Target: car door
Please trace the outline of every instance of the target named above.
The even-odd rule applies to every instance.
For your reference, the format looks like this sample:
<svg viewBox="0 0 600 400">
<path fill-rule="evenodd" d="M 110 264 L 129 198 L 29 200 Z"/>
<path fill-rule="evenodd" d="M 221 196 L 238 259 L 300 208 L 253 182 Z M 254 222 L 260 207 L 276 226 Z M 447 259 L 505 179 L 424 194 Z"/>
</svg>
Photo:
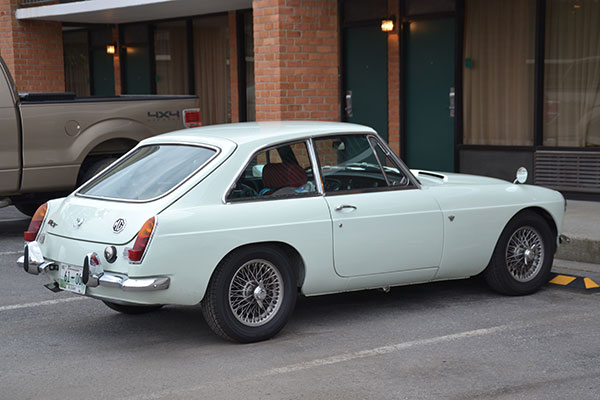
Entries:
<svg viewBox="0 0 600 400">
<path fill-rule="evenodd" d="M 423 274 L 411 274 L 412 279 L 430 279 L 440 263 L 443 244 L 443 223 L 441 211 L 437 203 L 427 190 L 420 189 L 409 175 L 408 171 L 394 160 L 389 149 L 373 136 L 352 134 L 313 139 L 320 166 L 326 201 L 330 210 L 332 222 L 335 270 L 340 276 L 349 277 L 407 271 L 423 270 Z"/>
</svg>

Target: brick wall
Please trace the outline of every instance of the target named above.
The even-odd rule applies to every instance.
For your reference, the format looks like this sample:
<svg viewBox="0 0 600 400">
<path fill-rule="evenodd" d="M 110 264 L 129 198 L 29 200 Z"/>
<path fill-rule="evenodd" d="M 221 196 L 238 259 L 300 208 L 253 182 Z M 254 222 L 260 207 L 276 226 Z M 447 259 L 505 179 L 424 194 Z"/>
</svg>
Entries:
<svg viewBox="0 0 600 400">
<path fill-rule="evenodd" d="M 28 21 L 18 21 L 15 17 L 15 12 L 18 7 L 20 0 L 0 0 L 0 53 L 9 67 L 19 91 L 44 92 L 65 90 L 64 75 L 64 68 L 61 24 L 54 22 Z"/>
<path fill-rule="evenodd" d="M 253 0 L 254 46 L 255 68 L 256 120 L 305 119 L 340 121 L 339 89 L 339 61 L 337 7 L 337 0 Z"/>
</svg>

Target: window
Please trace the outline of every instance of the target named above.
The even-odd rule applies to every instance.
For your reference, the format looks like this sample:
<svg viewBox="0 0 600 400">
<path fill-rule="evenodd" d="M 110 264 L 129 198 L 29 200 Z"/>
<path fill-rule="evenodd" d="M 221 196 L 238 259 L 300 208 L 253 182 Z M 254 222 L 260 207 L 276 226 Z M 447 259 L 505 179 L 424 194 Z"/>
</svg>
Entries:
<svg viewBox="0 0 600 400">
<path fill-rule="evenodd" d="M 410 180 L 406 176 L 392 159 L 390 155 L 389 150 L 382 148 L 381 144 L 372 138 L 371 137 L 371 142 L 376 151 L 377 157 L 382 166 L 388 181 L 389 186 L 407 186 L 410 184 Z"/>
<path fill-rule="evenodd" d="M 600 3 L 596 0 L 548 0 L 546 14 L 544 93 L 544 146 L 552 146 L 587 147 L 600 146 L 600 23 Z"/>
<path fill-rule="evenodd" d="M 255 110 L 256 106 L 255 89 L 254 55 L 253 28 L 253 16 L 251 11 L 244 13 L 244 57 L 245 61 L 246 83 L 246 121 L 256 121 L 256 114 Z"/>
<path fill-rule="evenodd" d="M 185 20 L 179 20 L 166 22 L 157 23 L 154 28 L 154 45 L 156 92 L 158 94 L 189 94 L 190 90 L 189 83 L 188 60 L 187 25 Z"/>
<path fill-rule="evenodd" d="M 199 98 L 203 125 L 231 122 L 229 79 L 229 57 L 228 24 L 227 16 L 212 16 L 193 19 L 193 33 L 195 90 Z"/>
<path fill-rule="evenodd" d="M 66 91 L 73 92 L 78 96 L 90 96 L 90 84 L 88 32 L 87 30 L 63 31 L 64 62 L 65 70 L 65 81 Z"/>
<path fill-rule="evenodd" d="M 174 188 L 202 167 L 216 154 L 216 150 L 198 146 L 176 145 L 147 145 L 139 148 L 125 159 L 114 165 L 106 172 L 82 188 L 78 193 L 91 196 L 116 199 L 144 201 L 160 197 Z"/>
<path fill-rule="evenodd" d="M 465 4 L 465 35 L 463 77 L 464 87 L 464 112 L 463 143 L 482 145 L 533 145 L 533 123 L 535 51 L 535 22 L 536 0 L 467 0 Z"/>
<path fill-rule="evenodd" d="M 312 167 L 305 142 L 288 144 L 258 153 L 250 162 L 228 196 L 229 201 L 241 200 L 262 199 L 285 198 L 313 195 L 317 193 Z"/>
<path fill-rule="evenodd" d="M 379 148 L 381 153 L 380 158 L 385 161 L 384 168 L 386 172 L 382 171 L 379 160 L 365 135 L 344 135 L 314 140 L 321 169 L 326 193 L 360 190 L 378 189 L 393 186 L 404 186 L 409 183 L 408 179 L 386 155 L 383 149 Z"/>
</svg>

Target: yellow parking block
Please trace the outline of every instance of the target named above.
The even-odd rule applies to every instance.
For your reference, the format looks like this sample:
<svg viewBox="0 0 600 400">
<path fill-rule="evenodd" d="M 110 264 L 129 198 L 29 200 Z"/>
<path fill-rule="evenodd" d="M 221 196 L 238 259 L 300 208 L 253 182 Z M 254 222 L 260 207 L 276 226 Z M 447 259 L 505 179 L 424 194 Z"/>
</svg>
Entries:
<svg viewBox="0 0 600 400">
<path fill-rule="evenodd" d="M 572 282 L 576 279 L 576 277 L 563 275 L 558 275 L 551 280 L 550 279 L 550 283 L 566 286 Z"/>
<path fill-rule="evenodd" d="M 599 288 L 600 286 L 600 285 L 595 282 L 591 279 L 586 277 L 585 279 L 584 277 L 584 281 L 586 289 Z"/>
</svg>

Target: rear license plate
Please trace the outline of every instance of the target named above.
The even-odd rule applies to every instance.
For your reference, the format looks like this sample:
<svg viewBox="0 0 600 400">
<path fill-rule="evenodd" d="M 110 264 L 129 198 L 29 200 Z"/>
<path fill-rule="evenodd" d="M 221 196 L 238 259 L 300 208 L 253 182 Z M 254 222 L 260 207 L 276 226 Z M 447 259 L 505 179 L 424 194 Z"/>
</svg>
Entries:
<svg viewBox="0 0 600 400">
<path fill-rule="evenodd" d="M 80 294 L 85 294 L 86 286 L 82 281 L 83 267 L 75 266 L 64 264 L 60 264 L 59 273 L 59 288 L 63 290 L 72 292 Z"/>
</svg>

